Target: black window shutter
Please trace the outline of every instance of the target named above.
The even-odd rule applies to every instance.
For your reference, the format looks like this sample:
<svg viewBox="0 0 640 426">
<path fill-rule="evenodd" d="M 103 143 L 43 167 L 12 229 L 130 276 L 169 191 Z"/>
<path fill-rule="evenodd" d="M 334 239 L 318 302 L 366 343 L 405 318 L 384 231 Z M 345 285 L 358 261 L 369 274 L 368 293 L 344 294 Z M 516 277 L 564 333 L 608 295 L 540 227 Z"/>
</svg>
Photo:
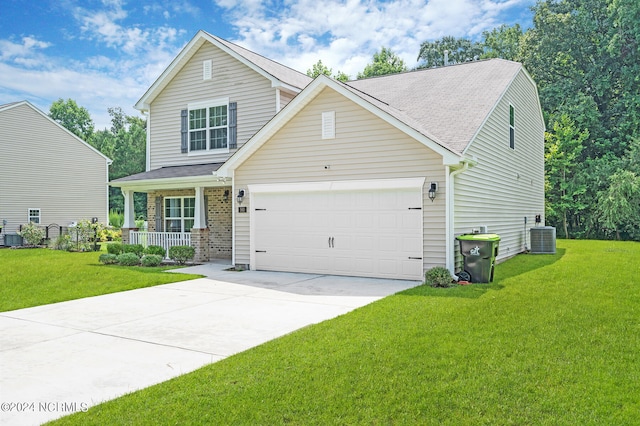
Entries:
<svg viewBox="0 0 640 426">
<path fill-rule="evenodd" d="M 229 149 L 237 149 L 237 102 L 229 102 L 229 145 L 228 143 Z"/>
<path fill-rule="evenodd" d="M 208 209 L 209 199 L 208 195 L 204 195 L 204 200 L 205 222 L 205 227 L 209 228 L 208 227 Z"/>
<path fill-rule="evenodd" d="M 188 153 L 188 110 L 181 110 L 181 153 Z"/>
<path fill-rule="evenodd" d="M 155 232 L 162 232 L 162 197 L 160 196 L 156 196 L 155 199 Z"/>
</svg>

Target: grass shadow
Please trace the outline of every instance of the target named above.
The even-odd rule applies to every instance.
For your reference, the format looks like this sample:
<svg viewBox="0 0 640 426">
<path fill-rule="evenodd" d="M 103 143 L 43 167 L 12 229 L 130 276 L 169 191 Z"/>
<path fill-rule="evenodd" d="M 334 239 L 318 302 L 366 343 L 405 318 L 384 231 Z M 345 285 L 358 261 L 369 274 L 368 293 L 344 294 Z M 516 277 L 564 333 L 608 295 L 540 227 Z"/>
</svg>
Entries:
<svg viewBox="0 0 640 426">
<path fill-rule="evenodd" d="M 492 283 L 480 284 L 481 283 L 462 286 L 456 286 L 449 288 L 434 288 L 427 285 L 423 285 L 416 287 L 397 293 L 398 295 L 411 296 L 458 298 L 476 299 L 482 296 L 489 291 L 498 291 L 505 287 L 503 282 L 516 276 L 549 266 L 561 259 L 565 255 L 566 249 L 556 249 L 556 254 L 520 254 L 501 263 L 495 266 L 494 280 Z"/>
</svg>

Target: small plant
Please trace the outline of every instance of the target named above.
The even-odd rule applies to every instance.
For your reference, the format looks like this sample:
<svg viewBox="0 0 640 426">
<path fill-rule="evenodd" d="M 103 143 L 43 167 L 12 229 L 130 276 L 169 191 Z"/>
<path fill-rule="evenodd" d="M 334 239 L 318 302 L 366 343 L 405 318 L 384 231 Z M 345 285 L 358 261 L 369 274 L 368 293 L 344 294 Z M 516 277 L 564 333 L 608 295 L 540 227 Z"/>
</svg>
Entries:
<svg viewBox="0 0 640 426">
<path fill-rule="evenodd" d="M 184 264 L 188 261 L 191 261 L 195 256 L 195 249 L 191 246 L 173 246 L 169 248 L 169 258 L 180 264 Z"/>
<path fill-rule="evenodd" d="M 130 253 L 124 253 L 117 256 L 117 263 L 124 266 L 135 266 L 139 265 L 140 261 L 140 258 L 134 253 L 128 252 Z"/>
<path fill-rule="evenodd" d="M 73 247 L 71 240 L 71 237 L 67 234 L 62 234 L 57 237 L 49 243 L 49 248 L 56 250 L 70 251 Z"/>
<path fill-rule="evenodd" d="M 445 288 L 454 286 L 450 271 L 446 268 L 442 267 L 435 267 L 428 270 L 425 275 L 425 283 L 433 287 L 441 287 Z"/>
<path fill-rule="evenodd" d="M 155 245 L 150 245 L 144 249 L 144 254 L 147 255 L 149 254 L 158 255 L 164 258 L 166 254 L 166 253 L 165 249 L 161 246 Z"/>
<path fill-rule="evenodd" d="M 105 265 L 116 264 L 118 263 L 118 256 L 114 254 L 106 253 L 105 254 L 101 254 L 99 257 L 99 261 Z"/>
<path fill-rule="evenodd" d="M 17 232 L 18 235 L 22 236 L 28 245 L 34 246 L 39 245 L 45 236 L 45 230 L 40 228 L 34 222 L 30 222 L 27 224 L 22 226 L 20 231 Z"/>
<path fill-rule="evenodd" d="M 110 254 L 118 255 L 123 253 L 123 245 L 120 243 L 112 243 L 107 245 L 107 252 Z"/>
<path fill-rule="evenodd" d="M 144 251 L 144 247 L 140 244 L 125 244 L 127 245 L 123 245 L 123 252 L 126 253 L 132 253 L 138 256 L 138 258 L 142 257 Z"/>
<path fill-rule="evenodd" d="M 117 229 L 120 229 L 124 223 L 124 213 L 114 210 L 110 210 L 109 213 L 109 225 Z"/>
<path fill-rule="evenodd" d="M 158 266 L 162 263 L 163 257 L 164 256 L 152 254 L 146 254 L 141 258 L 141 262 L 142 266 L 149 267 L 154 267 Z"/>
</svg>

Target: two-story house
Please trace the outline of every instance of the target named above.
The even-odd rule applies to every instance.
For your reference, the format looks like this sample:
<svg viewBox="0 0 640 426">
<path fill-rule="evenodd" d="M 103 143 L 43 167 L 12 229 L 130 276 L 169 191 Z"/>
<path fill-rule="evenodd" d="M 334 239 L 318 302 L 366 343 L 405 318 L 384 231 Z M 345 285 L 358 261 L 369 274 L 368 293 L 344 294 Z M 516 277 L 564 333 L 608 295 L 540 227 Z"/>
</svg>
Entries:
<svg viewBox="0 0 640 426">
<path fill-rule="evenodd" d="M 438 265 L 456 270 L 456 235 L 486 229 L 501 235 L 499 259 L 516 254 L 527 248 L 527 223 L 544 214 L 544 125 L 536 86 L 521 64 L 498 59 L 416 71 L 342 83 L 322 75 L 315 80 L 254 53 L 201 31 L 183 50 L 135 106 L 148 114 L 148 172 L 111 182 L 124 190 L 127 228 L 133 228 L 132 195 L 135 191 L 148 192 L 149 232 L 143 235 L 148 243 L 157 237 L 168 244 L 188 243 L 195 246 L 200 262 L 215 258 L 230 258 L 233 264 L 254 269 L 410 279 L 421 279 L 425 270 Z M 133 229 L 125 238 L 140 238 Z"/>
</svg>

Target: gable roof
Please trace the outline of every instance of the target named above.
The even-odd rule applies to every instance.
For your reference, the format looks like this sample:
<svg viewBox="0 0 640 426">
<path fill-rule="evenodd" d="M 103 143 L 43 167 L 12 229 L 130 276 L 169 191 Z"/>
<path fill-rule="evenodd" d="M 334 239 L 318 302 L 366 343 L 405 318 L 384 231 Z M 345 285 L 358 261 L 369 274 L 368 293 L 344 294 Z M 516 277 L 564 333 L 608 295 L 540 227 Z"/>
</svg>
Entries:
<svg viewBox="0 0 640 426">
<path fill-rule="evenodd" d="M 148 110 L 150 104 L 178 73 L 204 43 L 209 42 L 263 76 L 272 82 L 272 87 L 278 87 L 297 94 L 313 80 L 306 75 L 230 42 L 200 30 L 182 50 L 134 106 L 137 109 L 141 111 Z"/>
<path fill-rule="evenodd" d="M 32 109 L 46 120 L 58 127 L 65 132 L 71 137 L 79 142 L 84 145 L 92 151 L 104 158 L 107 164 L 112 164 L 112 160 L 99 151 L 95 148 L 83 140 L 46 114 L 28 101 L 24 100 L 24 101 L 13 102 L 8 104 L 0 105 L 0 113 L 7 111 L 14 108 L 22 106 L 26 106 Z"/>
<path fill-rule="evenodd" d="M 524 70 L 519 63 L 497 59 L 473 62 L 439 68 L 427 69 L 343 83 L 321 75 L 310 84 L 227 161 L 216 173 L 220 176 L 229 176 L 230 172 L 252 155 L 262 145 L 326 87 L 333 89 L 443 156 L 443 164 L 456 165 L 463 159 L 464 152 L 519 72 Z"/>
<path fill-rule="evenodd" d="M 425 69 L 404 73 L 346 82 L 348 86 L 378 100 L 380 108 L 404 121 L 420 132 L 432 138 L 453 152 L 462 154 L 477 132 L 516 76 L 523 69 L 520 63 L 498 59 L 492 59 L 437 68 Z"/>
</svg>

